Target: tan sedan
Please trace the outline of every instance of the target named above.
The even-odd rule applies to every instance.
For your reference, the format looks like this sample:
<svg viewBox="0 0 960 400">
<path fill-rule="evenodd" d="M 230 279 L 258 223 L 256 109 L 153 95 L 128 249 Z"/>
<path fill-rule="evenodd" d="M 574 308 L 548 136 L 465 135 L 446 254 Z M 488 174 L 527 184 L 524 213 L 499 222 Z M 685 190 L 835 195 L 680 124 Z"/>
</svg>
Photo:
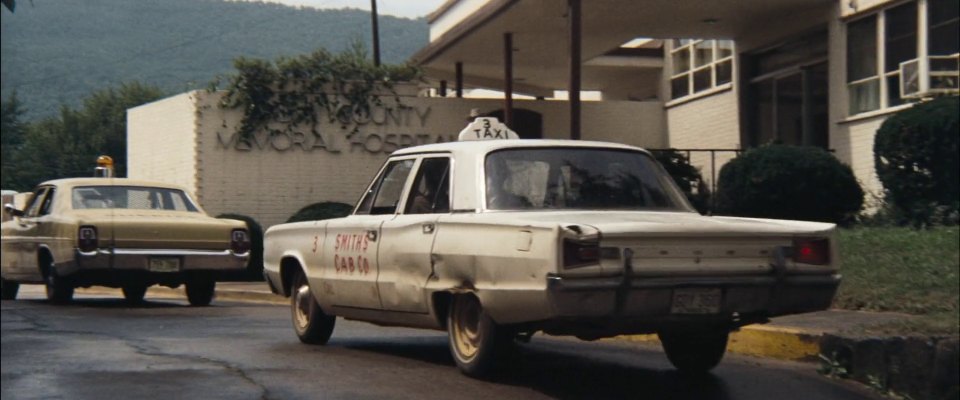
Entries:
<svg viewBox="0 0 960 400">
<path fill-rule="evenodd" d="M 2 299 L 15 299 L 20 283 L 41 283 L 46 285 L 47 297 L 51 302 L 60 303 L 71 301 L 75 287 L 105 286 L 122 289 L 125 298 L 132 303 L 142 301 L 147 288 L 152 285 L 175 287 L 185 283 L 189 304 L 197 306 L 208 305 L 213 299 L 217 271 L 244 270 L 251 246 L 248 230 L 242 221 L 208 217 L 183 188 L 170 184 L 115 178 L 72 178 L 49 181 L 37 186 L 23 210 L 7 203 L 3 209 L 14 218 L 2 224 Z"/>
</svg>

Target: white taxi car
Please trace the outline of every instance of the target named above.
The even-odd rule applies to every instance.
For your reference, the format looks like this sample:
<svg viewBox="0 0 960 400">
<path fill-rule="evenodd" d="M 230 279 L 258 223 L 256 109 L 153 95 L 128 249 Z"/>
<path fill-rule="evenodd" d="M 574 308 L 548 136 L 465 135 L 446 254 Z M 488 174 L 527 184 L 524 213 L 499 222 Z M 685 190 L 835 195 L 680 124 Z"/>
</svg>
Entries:
<svg viewBox="0 0 960 400">
<path fill-rule="evenodd" d="M 465 140 L 516 135 L 494 119 L 479 118 L 461 133 L 461 141 L 399 149 L 389 157 L 350 216 L 338 219 L 284 224 L 271 227 L 265 234 L 265 275 L 273 291 L 291 297 L 293 326 L 301 342 L 323 344 L 330 338 L 337 316 L 380 324 L 447 330 L 453 358 L 463 372 L 474 377 L 489 372 L 514 338 L 527 339 L 538 330 L 553 335 L 571 335 L 587 340 L 626 334 L 658 333 L 670 362 L 684 372 L 705 372 L 719 363 L 725 351 L 729 332 L 743 325 L 766 322 L 772 316 L 827 309 L 839 284 L 833 224 L 811 222 L 699 216 L 662 167 L 643 149 L 619 144 L 560 140 Z"/>
</svg>

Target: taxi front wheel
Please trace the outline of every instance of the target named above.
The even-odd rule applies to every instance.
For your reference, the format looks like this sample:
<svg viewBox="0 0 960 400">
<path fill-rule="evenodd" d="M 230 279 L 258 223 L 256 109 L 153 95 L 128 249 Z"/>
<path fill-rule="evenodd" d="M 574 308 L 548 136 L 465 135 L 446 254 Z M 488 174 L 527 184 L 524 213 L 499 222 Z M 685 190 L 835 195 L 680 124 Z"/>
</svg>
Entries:
<svg viewBox="0 0 960 400">
<path fill-rule="evenodd" d="M 501 355 L 505 352 L 510 345 L 514 335 L 506 328 L 495 323 L 484 311 L 479 301 L 474 295 L 455 295 L 449 308 L 447 324 L 449 344 L 453 357 L 459 369 L 466 375 L 473 377 L 482 377 L 488 375 L 492 371 Z"/>
<path fill-rule="evenodd" d="M 302 273 L 297 273 L 291 286 L 291 307 L 293 327 L 301 343 L 322 345 L 327 343 L 332 334 L 337 317 L 325 314 L 312 295 L 308 282 Z"/>
</svg>

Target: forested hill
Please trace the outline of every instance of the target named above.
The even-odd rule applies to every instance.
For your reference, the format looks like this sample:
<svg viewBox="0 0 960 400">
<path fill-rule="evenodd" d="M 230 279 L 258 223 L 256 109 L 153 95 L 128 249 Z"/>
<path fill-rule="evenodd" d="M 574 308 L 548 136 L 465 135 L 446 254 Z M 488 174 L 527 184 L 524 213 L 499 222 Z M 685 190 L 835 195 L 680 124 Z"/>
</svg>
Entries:
<svg viewBox="0 0 960 400">
<path fill-rule="evenodd" d="M 60 105 L 78 106 L 81 100 L 93 91 L 133 81 L 156 86 L 171 94 L 204 87 L 219 74 L 232 73 L 232 60 L 239 56 L 270 59 L 307 53 L 321 47 L 337 53 L 356 39 L 370 47 L 370 14 L 359 10 L 320 10 L 267 3 L 211 0 L 19 0 L 14 14 L 2 9 L 2 53 L 0 59 L 2 66 L 2 95 L 5 100 L 14 90 L 27 110 L 23 118 L 27 121 L 56 114 Z M 380 15 L 381 56 L 384 63 L 401 63 L 428 42 L 428 27 L 424 18 L 415 20 Z"/>
</svg>

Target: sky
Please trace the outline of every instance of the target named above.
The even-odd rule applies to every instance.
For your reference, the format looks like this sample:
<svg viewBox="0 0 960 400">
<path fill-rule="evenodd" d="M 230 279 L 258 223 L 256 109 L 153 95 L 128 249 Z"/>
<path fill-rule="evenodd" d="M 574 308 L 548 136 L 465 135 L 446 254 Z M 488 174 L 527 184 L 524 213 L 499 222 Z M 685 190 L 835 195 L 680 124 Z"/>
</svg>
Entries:
<svg viewBox="0 0 960 400">
<path fill-rule="evenodd" d="M 439 7 L 446 0 L 377 0 L 378 14 L 400 16 L 398 17 L 415 18 L 425 16 Z M 262 0 L 268 2 L 273 2 L 297 6 L 309 6 L 319 8 L 357 8 L 365 10 L 370 10 L 370 0 Z"/>
</svg>

